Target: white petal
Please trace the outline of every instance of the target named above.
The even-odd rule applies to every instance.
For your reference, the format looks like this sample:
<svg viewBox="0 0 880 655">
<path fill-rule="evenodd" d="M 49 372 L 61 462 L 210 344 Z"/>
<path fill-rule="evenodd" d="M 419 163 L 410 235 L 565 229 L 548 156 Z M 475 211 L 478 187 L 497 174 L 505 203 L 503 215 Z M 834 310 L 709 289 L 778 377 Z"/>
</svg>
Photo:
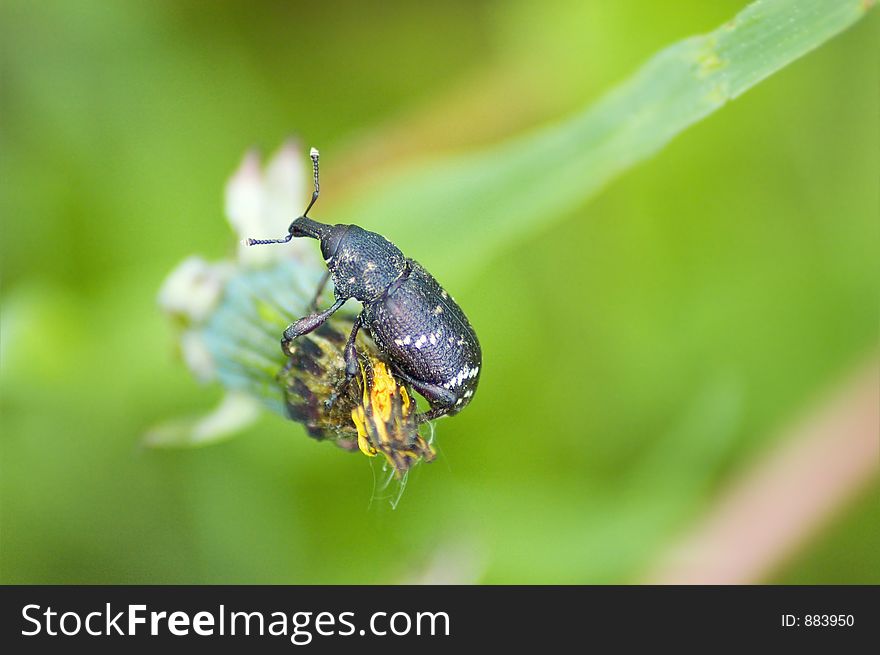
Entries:
<svg viewBox="0 0 880 655">
<path fill-rule="evenodd" d="M 248 246 L 243 242 L 248 238 L 261 239 L 276 239 L 286 236 L 291 221 L 302 213 L 308 200 L 306 166 L 301 149 L 295 140 L 288 140 L 267 164 L 265 171 L 261 168 L 259 158 L 254 151 L 247 153 L 239 168 L 227 184 L 226 209 L 230 223 L 242 242 L 238 251 L 239 262 L 247 266 L 262 266 L 289 257 L 304 256 L 313 249 L 297 240 L 287 244 Z"/>
<path fill-rule="evenodd" d="M 191 256 L 182 262 L 167 276 L 160 289 L 158 299 L 160 307 L 167 313 L 182 316 L 194 322 L 203 321 L 214 308 L 219 300 L 224 286 L 232 270 L 232 265 L 224 263 L 212 264 L 197 256 Z"/>
<path fill-rule="evenodd" d="M 231 225 L 241 240 L 249 237 L 260 238 L 271 238 L 270 236 L 259 233 L 262 229 L 262 222 L 264 190 L 264 180 L 258 153 L 254 149 L 247 152 L 238 168 L 227 183 L 225 192 L 226 210 L 227 217 Z"/>
<path fill-rule="evenodd" d="M 215 366 L 213 358 L 205 343 L 200 330 L 188 329 L 181 334 L 180 341 L 181 353 L 185 363 L 199 381 L 206 382 L 212 380 L 215 375 Z"/>
<path fill-rule="evenodd" d="M 200 417 L 188 419 L 181 419 L 162 424 L 151 429 L 144 437 L 144 444 L 151 447 L 180 447 L 206 445 L 228 438 L 252 424 L 259 416 L 262 405 L 252 397 L 240 392 L 228 392 L 218 407 L 210 413 Z"/>
<path fill-rule="evenodd" d="M 311 189 L 306 189 L 306 166 L 308 161 L 304 156 L 298 142 L 291 139 L 284 143 L 278 152 L 266 166 L 265 189 L 266 197 L 264 207 L 266 211 L 265 226 L 267 233 L 285 235 L 291 221 L 302 213 L 306 206 Z"/>
</svg>

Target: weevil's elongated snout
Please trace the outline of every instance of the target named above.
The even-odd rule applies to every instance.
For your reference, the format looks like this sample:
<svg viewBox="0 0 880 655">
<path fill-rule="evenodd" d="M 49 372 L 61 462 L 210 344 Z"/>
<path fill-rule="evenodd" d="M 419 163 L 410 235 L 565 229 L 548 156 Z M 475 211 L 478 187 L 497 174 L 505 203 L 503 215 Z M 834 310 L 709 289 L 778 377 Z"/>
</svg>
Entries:
<svg viewBox="0 0 880 655">
<path fill-rule="evenodd" d="M 322 240 L 329 234 L 332 227 L 313 220 L 304 216 L 302 216 L 295 219 L 291 224 L 289 228 L 290 237 L 307 237 Z"/>
</svg>

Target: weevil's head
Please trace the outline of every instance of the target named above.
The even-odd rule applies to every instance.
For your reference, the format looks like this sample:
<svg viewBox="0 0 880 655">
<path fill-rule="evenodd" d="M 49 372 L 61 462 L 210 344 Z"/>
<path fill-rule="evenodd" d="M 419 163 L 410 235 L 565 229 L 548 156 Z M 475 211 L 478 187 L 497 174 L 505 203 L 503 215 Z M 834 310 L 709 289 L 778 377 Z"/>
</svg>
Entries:
<svg viewBox="0 0 880 655">
<path fill-rule="evenodd" d="M 341 224 L 329 225 L 315 221 L 305 216 L 300 216 L 290 224 L 288 238 L 307 237 L 319 240 L 323 258 L 330 268 L 334 258 L 341 249 L 347 246 L 357 247 L 357 244 L 349 243 L 355 240 L 354 235 L 350 238 L 349 234 L 353 226 Z"/>
<path fill-rule="evenodd" d="M 292 221 L 288 229 L 288 233 L 284 238 L 274 239 L 258 239 L 248 238 L 242 242 L 249 246 L 282 243 L 288 243 L 292 238 L 305 237 L 317 239 L 323 242 L 324 238 L 329 235 L 332 229 L 338 226 L 330 226 L 313 220 L 305 216 L 300 216 Z"/>
</svg>

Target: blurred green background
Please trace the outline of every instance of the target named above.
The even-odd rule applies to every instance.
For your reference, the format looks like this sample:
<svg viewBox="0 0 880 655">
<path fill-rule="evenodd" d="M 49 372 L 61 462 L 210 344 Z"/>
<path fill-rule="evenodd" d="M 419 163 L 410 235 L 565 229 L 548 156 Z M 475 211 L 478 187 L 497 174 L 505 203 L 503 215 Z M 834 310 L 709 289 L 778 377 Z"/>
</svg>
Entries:
<svg viewBox="0 0 880 655">
<path fill-rule="evenodd" d="M 154 302 L 159 284 L 175 264 L 193 252 L 216 258 L 232 253 L 234 239 L 223 218 L 223 187 L 245 150 L 255 143 L 268 154 L 292 133 L 322 149 L 322 220 L 345 222 L 333 209 L 383 173 L 429 156 L 478 148 L 579 110 L 669 42 L 716 28 L 742 8 L 742 1 L 657 3 L 553 1 L 411 3 L 49 2 L 3 1 L 1 19 L 2 334 L 0 580 L 5 583 L 381 583 L 435 579 L 499 583 L 638 582 L 680 532 L 707 511 L 718 491 L 877 347 L 880 138 L 880 20 L 872 16 L 680 136 L 665 151 L 612 184 L 598 199 L 505 251 L 488 253 L 479 274 L 450 287 L 480 333 L 485 359 L 480 392 L 465 413 L 438 424 L 439 461 L 416 470 L 397 510 L 373 501 L 373 471 L 365 459 L 310 440 L 299 426 L 268 414 L 235 440 L 202 449 L 153 451 L 139 447 L 144 430 L 163 419 L 213 407 L 222 390 L 198 385 L 175 357 L 174 334 Z M 880 582 L 877 481 L 767 582 Z M 428 237 L 415 255 L 442 281 L 454 273 L 433 268 Z"/>
</svg>

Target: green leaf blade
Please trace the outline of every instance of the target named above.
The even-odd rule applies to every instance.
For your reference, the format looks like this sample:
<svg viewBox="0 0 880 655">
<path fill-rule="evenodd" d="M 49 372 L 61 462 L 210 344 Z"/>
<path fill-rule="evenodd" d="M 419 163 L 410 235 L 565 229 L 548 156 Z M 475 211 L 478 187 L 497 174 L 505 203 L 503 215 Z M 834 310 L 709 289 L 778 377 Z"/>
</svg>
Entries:
<svg viewBox="0 0 880 655">
<path fill-rule="evenodd" d="M 585 111 L 569 119 L 478 153 L 439 160 L 394 176 L 359 197 L 337 214 L 353 222 L 390 235 L 408 252 L 431 252 L 431 269 L 441 271 L 445 280 L 466 280 L 485 257 L 545 226 L 586 202 L 617 176 L 659 151 L 678 134 L 859 20 L 873 3 L 862 0 L 760 0 L 747 7 L 732 20 L 708 34 L 685 39 L 659 52 L 630 78 Z M 461 247 L 461 239 L 467 239 L 469 247 Z"/>
</svg>

